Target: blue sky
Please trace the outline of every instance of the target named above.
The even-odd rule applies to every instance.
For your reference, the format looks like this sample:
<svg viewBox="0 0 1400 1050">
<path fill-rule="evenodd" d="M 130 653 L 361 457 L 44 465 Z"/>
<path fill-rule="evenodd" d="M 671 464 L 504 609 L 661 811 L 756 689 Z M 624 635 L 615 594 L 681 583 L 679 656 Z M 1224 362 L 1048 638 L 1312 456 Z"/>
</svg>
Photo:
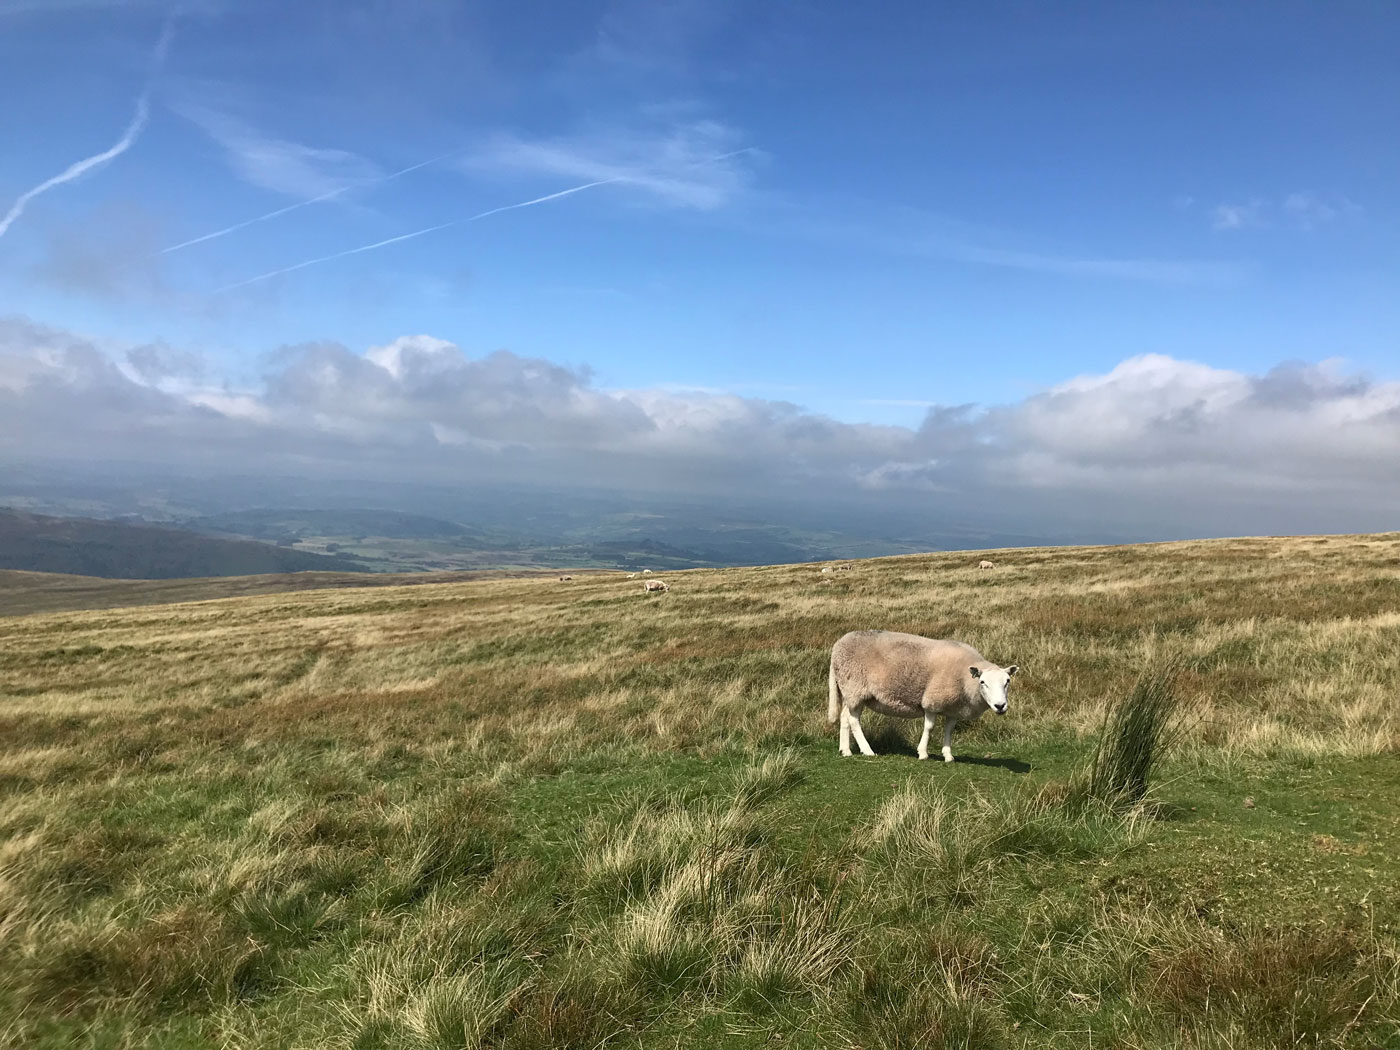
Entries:
<svg viewBox="0 0 1400 1050">
<path fill-rule="evenodd" d="M 155 342 L 199 358 L 204 382 L 253 391 L 281 346 L 333 342 L 359 354 L 406 336 L 431 335 L 474 361 L 498 349 L 576 370 L 597 391 L 700 391 L 796 405 L 837 422 L 920 428 L 931 405 L 1017 406 L 1146 354 L 1258 379 L 1285 362 L 1304 362 L 1385 390 L 1400 376 L 1397 209 L 1400 198 L 1400 10 L 1386 3 L 905 4 L 658 2 L 498 3 L 363 0 L 138 2 L 0 0 L 0 210 L 78 162 L 131 141 L 107 162 L 33 196 L 0 237 L 0 312 L 89 340 L 107 354 Z M 445 228 L 265 278 L 270 273 L 445 224 Z M 597 182 L 604 184 L 464 223 L 466 218 Z M 294 205 L 290 211 L 172 251 L 163 250 Z"/>
</svg>

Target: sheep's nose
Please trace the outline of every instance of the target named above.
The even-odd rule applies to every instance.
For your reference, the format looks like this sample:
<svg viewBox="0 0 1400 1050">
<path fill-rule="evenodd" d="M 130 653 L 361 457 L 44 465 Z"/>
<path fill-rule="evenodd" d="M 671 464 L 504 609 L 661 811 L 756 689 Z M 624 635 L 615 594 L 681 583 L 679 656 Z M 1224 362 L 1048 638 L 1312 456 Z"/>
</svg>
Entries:
<svg viewBox="0 0 1400 1050">
<path fill-rule="evenodd" d="M 1006 712 L 1008 704 L 1003 704 L 994 707 L 994 711 L 999 715 L 1003 714 Z"/>
</svg>

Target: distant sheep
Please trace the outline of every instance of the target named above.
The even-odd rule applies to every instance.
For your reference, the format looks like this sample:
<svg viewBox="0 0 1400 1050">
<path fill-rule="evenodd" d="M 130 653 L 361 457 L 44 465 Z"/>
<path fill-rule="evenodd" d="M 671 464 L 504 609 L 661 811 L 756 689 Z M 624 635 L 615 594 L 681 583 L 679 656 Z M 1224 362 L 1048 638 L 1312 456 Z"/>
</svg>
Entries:
<svg viewBox="0 0 1400 1050">
<path fill-rule="evenodd" d="M 572 581 L 573 579 L 572 575 L 559 575 L 559 581 L 563 582 Z"/>
<path fill-rule="evenodd" d="M 649 575 L 653 574 L 653 571 L 649 569 L 642 570 L 642 575 Z"/>
<path fill-rule="evenodd" d="M 828 719 L 831 724 L 840 720 L 840 755 L 851 756 L 851 735 L 865 756 L 874 754 L 862 730 L 860 712 L 867 707 L 886 716 L 924 719 L 924 730 L 918 746 L 918 758 L 927 760 L 929 738 L 936 717 L 944 716 L 942 758 L 952 763 L 951 737 L 955 725 L 974 722 L 989 708 L 1001 716 L 1008 708 L 1007 687 L 1018 666 L 1001 667 L 986 660 L 972 647 L 956 641 L 931 639 L 903 633 L 874 630 L 847 633 L 834 644 L 830 663 Z"/>
<path fill-rule="evenodd" d="M 828 566 L 821 568 L 820 572 L 824 574 L 829 573 L 833 571 L 831 567 Z"/>
<path fill-rule="evenodd" d="M 643 586 L 644 592 L 669 592 L 669 586 L 665 581 L 659 580 L 649 580 L 644 582 Z"/>
<path fill-rule="evenodd" d="M 627 574 L 627 579 L 631 580 L 636 578 L 638 574 L 636 572 L 632 572 Z"/>
<path fill-rule="evenodd" d="M 978 568 L 982 570 L 990 570 L 995 568 L 994 563 L 989 560 L 983 559 L 978 563 Z"/>
</svg>

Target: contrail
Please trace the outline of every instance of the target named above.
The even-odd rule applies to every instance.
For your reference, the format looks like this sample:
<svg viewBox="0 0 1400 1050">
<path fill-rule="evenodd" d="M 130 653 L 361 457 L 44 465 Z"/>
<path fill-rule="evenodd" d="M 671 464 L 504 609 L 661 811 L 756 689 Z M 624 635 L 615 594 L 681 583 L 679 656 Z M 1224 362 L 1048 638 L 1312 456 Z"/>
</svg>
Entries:
<svg viewBox="0 0 1400 1050">
<path fill-rule="evenodd" d="M 174 18 L 173 13 L 166 21 L 153 55 L 153 67 L 144 89 L 137 100 L 133 117 L 122 137 L 106 151 L 74 163 L 60 173 L 22 194 L 0 221 L 0 237 L 4 236 L 10 227 L 24 212 L 30 201 L 53 188 L 73 180 L 93 169 L 102 166 L 128 150 L 143 131 L 149 119 L 150 101 L 155 78 L 164 62 L 173 36 Z"/>
<path fill-rule="evenodd" d="M 487 210 L 465 218 L 434 225 L 419 230 L 275 270 L 215 289 L 214 294 L 229 291 L 322 263 L 369 251 L 484 218 L 507 211 L 526 207 L 565 197 L 597 186 L 630 181 L 630 176 L 616 176 L 586 183 L 540 197 Z M 705 159 L 697 164 L 712 164 L 736 156 L 756 151 L 756 147 L 745 147 Z M 268 218 L 292 209 L 287 208 L 263 218 Z M 165 251 L 172 251 L 185 245 L 178 245 Z"/>
<path fill-rule="evenodd" d="M 354 188 L 387 182 L 451 157 L 456 153 L 448 153 L 410 166 L 381 177 L 353 185 L 346 185 L 314 197 L 272 211 L 267 213 L 162 249 L 161 254 L 169 254 L 200 243 L 218 238 L 250 226 L 270 220 L 307 206 L 335 198 Z"/>
<path fill-rule="evenodd" d="M 533 199 L 487 210 L 465 218 L 438 224 L 369 244 L 310 260 L 272 271 L 216 289 L 214 294 L 229 291 L 323 263 L 370 251 L 385 246 L 409 240 L 438 231 L 476 221 L 506 211 L 522 208 L 568 196 L 601 185 L 625 181 L 625 177 L 615 177 L 583 184 Z"/>
</svg>

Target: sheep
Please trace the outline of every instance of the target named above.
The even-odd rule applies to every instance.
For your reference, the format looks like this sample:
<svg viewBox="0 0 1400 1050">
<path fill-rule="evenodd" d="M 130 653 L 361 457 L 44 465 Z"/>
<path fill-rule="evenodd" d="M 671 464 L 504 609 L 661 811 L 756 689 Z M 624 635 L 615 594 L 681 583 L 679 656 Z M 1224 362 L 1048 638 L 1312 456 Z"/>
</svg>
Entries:
<svg viewBox="0 0 1400 1050">
<path fill-rule="evenodd" d="M 636 572 L 632 572 L 627 574 L 627 579 L 631 580 L 636 578 L 638 574 Z"/>
<path fill-rule="evenodd" d="M 987 570 L 994 569 L 995 567 L 994 563 L 987 559 L 983 559 L 978 563 L 978 568 L 982 570 Z"/>
<path fill-rule="evenodd" d="M 653 570 L 649 569 L 642 570 L 642 575 L 649 575 L 653 574 Z"/>
<path fill-rule="evenodd" d="M 827 566 L 828 567 L 822 567 L 820 571 L 823 574 L 831 573 L 833 571 L 831 567 Z"/>
<path fill-rule="evenodd" d="M 573 579 L 572 575 L 559 575 L 559 581 L 562 582 L 572 581 Z"/>
<path fill-rule="evenodd" d="M 643 583 L 643 589 L 645 593 L 656 592 L 669 592 L 669 586 L 665 581 L 659 580 L 648 580 Z"/>
<path fill-rule="evenodd" d="M 974 648 L 958 641 L 932 639 L 903 633 L 872 630 L 847 633 L 834 644 L 830 663 L 828 721 L 833 724 L 840 720 L 840 756 L 851 756 L 850 740 L 852 735 L 864 756 L 874 755 L 863 732 L 859 715 L 865 706 L 887 716 L 924 719 L 924 730 L 918 746 L 918 758 L 927 760 L 929 738 L 936 717 L 944 716 L 943 761 L 952 763 L 951 736 L 956 725 L 975 721 L 989 708 L 1001 716 L 1008 708 L 1007 689 L 1018 668 L 1015 664 L 1003 668 L 984 659 Z"/>
</svg>

